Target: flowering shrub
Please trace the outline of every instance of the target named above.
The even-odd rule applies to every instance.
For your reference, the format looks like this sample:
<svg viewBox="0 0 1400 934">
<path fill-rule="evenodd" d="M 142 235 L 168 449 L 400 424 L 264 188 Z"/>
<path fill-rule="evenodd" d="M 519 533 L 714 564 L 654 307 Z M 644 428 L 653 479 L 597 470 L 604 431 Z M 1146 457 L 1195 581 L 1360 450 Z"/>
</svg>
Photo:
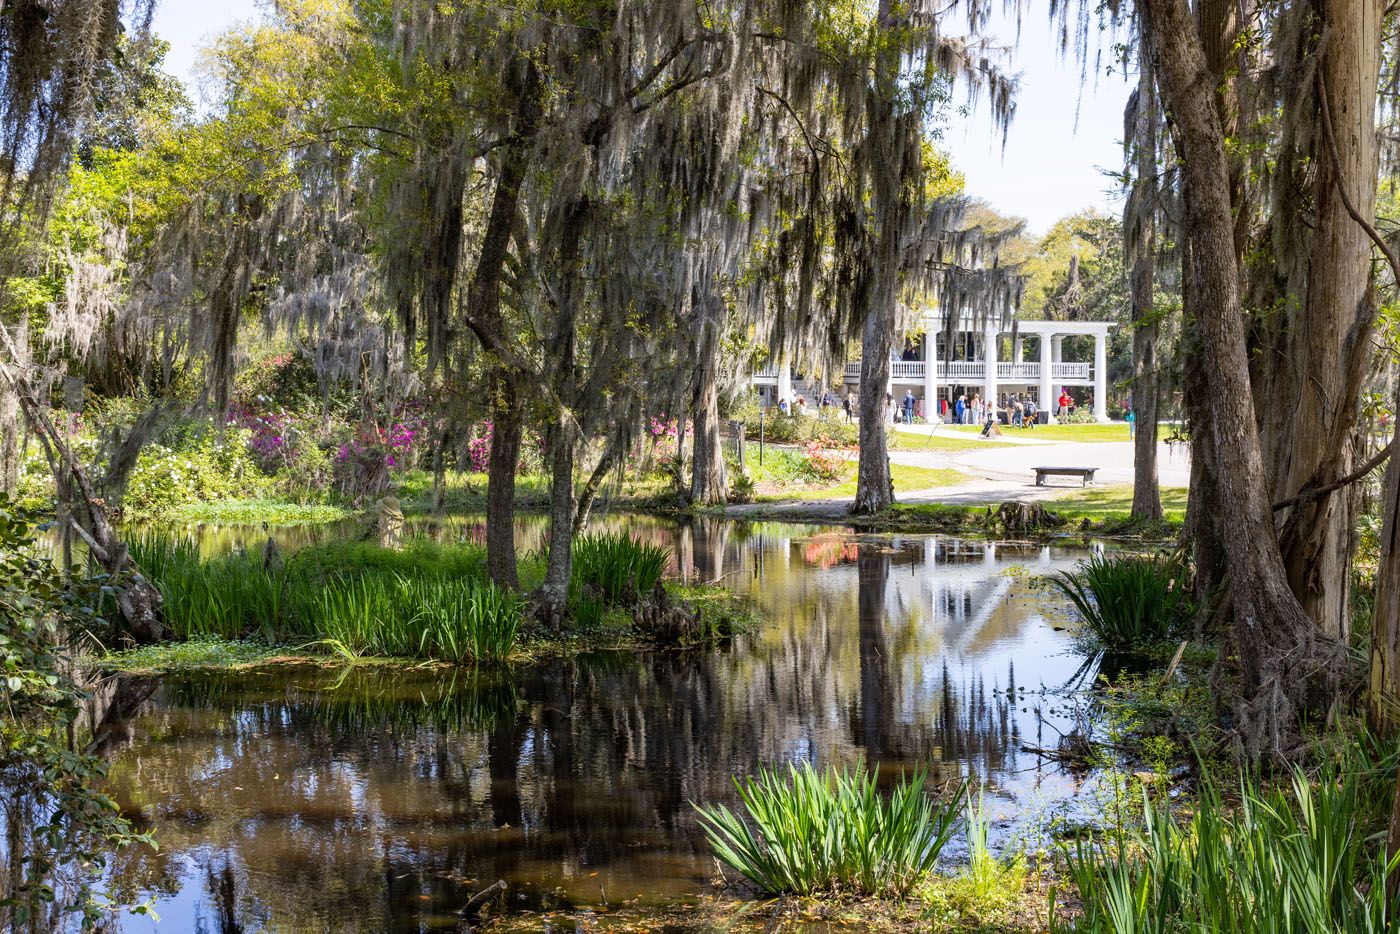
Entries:
<svg viewBox="0 0 1400 934">
<path fill-rule="evenodd" d="M 483 430 L 479 435 L 468 442 L 467 449 L 470 470 L 474 472 L 486 472 L 489 468 L 491 446 L 493 434 L 493 423 L 488 419 L 483 425 Z"/>
<path fill-rule="evenodd" d="M 197 500 L 211 501 L 256 496 L 265 492 L 270 484 L 250 455 L 249 441 L 246 431 L 230 428 L 221 439 L 211 432 L 195 436 L 175 446 L 153 442 L 145 447 L 131 473 L 122 503 L 124 512 L 129 518 L 158 519 L 175 507 Z"/>
<path fill-rule="evenodd" d="M 819 482 L 832 483 L 841 480 L 844 476 L 847 465 L 845 457 L 839 452 L 824 449 L 818 441 L 811 441 L 805 447 L 806 466 L 813 479 Z"/>
</svg>

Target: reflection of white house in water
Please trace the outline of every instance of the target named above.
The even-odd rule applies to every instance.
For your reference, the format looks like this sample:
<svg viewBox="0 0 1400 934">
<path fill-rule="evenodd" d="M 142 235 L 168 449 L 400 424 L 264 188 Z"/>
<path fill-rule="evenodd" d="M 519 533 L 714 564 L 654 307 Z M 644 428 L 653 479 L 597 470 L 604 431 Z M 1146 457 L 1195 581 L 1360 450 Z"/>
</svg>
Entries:
<svg viewBox="0 0 1400 934">
<path fill-rule="evenodd" d="M 900 399 L 909 391 L 928 408 L 927 400 L 942 400 L 950 405 L 962 394 L 970 400 L 975 392 L 1000 404 L 1013 395 L 1034 400 L 1048 413 L 1064 387 L 1092 387 L 1094 417 L 1100 421 L 1107 420 L 1107 338 L 1112 322 L 1017 320 L 1012 341 L 1010 325 L 1003 327 L 999 321 L 978 322 L 969 317 L 962 320 L 949 342 L 935 315 L 925 315 L 924 333 L 909 341 L 893 355 L 890 380 L 885 390 Z M 860 360 L 846 363 L 840 379 L 823 380 L 822 385 L 796 380 L 789 361 L 781 359 L 752 374 L 752 382 L 766 403 L 803 393 L 813 403 L 821 389 L 839 386 L 841 391 L 859 392 Z M 1064 338 L 1089 335 L 1094 341 L 1093 361 L 1065 360 Z M 929 356 L 929 337 L 934 338 L 933 355 Z M 1009 349 L 1009 358 L 1002 359 L 1003 349 Z"/>
<path fill-rule="evenodd" d="M 1069 561 L 1053 559 L 1050 546 L 1031 546 L 948 539 L 932 539 L 925 545 L 938 572 L 923 579 L 924 597 L 932 607 L 932 621 L 952 649 L 965 650 L 992 620 L 1003 604 L 1011 589 L 1014 577 L 1006 572 L 1010 564 L 1022 565 L 1032 572 L 1042 574 L 1067 566 Z"/>
</svg>

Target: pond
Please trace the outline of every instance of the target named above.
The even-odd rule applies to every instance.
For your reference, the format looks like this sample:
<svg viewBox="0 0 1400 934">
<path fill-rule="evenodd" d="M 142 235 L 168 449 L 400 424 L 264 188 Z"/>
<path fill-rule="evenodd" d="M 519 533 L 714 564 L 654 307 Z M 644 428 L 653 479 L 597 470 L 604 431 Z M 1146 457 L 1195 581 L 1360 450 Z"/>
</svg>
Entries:
<svg viewBox="0 0 1400 934">
<path fill-rule="evenodd" d="M 677 523 L 629 517 L 607 523 L 670 546 L 676 576 L 725 583 L 757 601 L 765 622 L 731 643 L 702 651 L 588 654 L 507 672 L 293 667 L 183 676 L 119 686 L 129 694 L 103 737 L 112 758 L 110 789 L 125 812 L 158 833 L 160 852 L 124 853 L 110 881 L 121 898 L 152 897 L 162 922 L 126 917 L 122 930 L 453 930 L 467 898 L 498 879 L 506 880 L 513 910 L 688 904 L 712 889 L 716 871 L 690 802 L 736 802 L 731 776 L 791 760 L 881 764 L 883 777 L 923 763 L 939 782 L 967 776 L 985 785 L 996 832 L 1007 840 L 1088 798 L 1083 782 L 1022 747 L 1051 745 L 1074 725 L 1058 689 L 1082 674 L 1084 659 L 1074 652 L 1062 602 L 1034 584 L 1035 578 L 1072 565 L 1084 552 L 1055 546 L 967 541 L 935 536 L 868 536 L 837 528 L 703 519 Z M 477 534 L 472 520 L 436 525 L 446 537 Z M 239 536 L 222 529 L 207 544 L 214 551 L 238 545 Z M 283 542 L 293 548 L 318 534 L 304 527 Z M 540 529 L 522 522 L 522 549 Z M 256 546 L 264 533 L 243 531 L 243 545 Z"/>
</svg>

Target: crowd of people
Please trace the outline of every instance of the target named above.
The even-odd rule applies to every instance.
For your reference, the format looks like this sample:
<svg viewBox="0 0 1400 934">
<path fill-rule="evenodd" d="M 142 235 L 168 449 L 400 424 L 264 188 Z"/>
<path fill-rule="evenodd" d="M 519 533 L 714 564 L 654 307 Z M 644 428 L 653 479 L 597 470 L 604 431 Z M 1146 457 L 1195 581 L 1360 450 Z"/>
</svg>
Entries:
<svg viewBox="0 0 1400 934">
<path fill-rule="evenodd" d="M 987 404 L 977 392 L 969 398 L 964 392 L 952 400 L 939 399 L 936 418 L 946 423 L 983 426 L 982 436 L 998 433 L 999 413 L 1004 413 L 1004 422 L 1008 427 L 1031 428 L 1038 423 L 1042 410 L 1038 402 L 1029 394 L 1005 394 L 998 404 Z M 925 401 L 907 390 L 901 400 L 889 392 L 885 392 L 885 408 L 887 421 L 894 424 L 912 424 L 926 421 Z M 788 398 L 780 397 L 774 405 L 782 416 L 805 416 L 812 407 L 801 393 Z M 1078 404 L 1067 390 L 1062 390 L 1055 402 L 1054 413 L 1062 420 L 1072 415 Z M 839 400 L 829 390 L 818 395 L 815 407 L 817 416 L 825 418 L 834 413 Z M 857 396 L 849 390 L 840 402 L 846 422 L 854 421 L 859 416 Z"/>
</svg>

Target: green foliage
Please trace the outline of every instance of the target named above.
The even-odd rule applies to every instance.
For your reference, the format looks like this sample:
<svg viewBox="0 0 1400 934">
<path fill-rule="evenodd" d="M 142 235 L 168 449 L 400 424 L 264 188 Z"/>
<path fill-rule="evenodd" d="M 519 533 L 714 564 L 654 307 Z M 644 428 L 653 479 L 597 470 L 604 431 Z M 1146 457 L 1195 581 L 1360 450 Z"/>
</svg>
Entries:
<svg viewBox="0 0 1400 934">
<path fill-rule="evenodd" d="M 168 518 L 172 510 L 191 502 L 214 503 L 226 500 L 255 497 L 268 488 L 268 482 L 248 453 L 247 440 L 242 431 L 228 430 L 221 437 L 212 430 L 190 430 L 184 437 L 173 437 L 166 443 L 151 443 L 143 450 L 131 475 L 122 501 L 123 517 L 132 520 Z"/>
<path fill-rule="evenodd" d="M 592 590 L 608 605 L 633 606 L 644 596 L 652 592 L 661 579 L 670 556 L 669 549 L 644 543 L 622 533 L 581 536 L 573 542 L 573 569 L 574 585 Z"/>
<path fill-rule="evenodd" d="M 1187 581 L 1187 572 L 1182 562 L 1166 557 L 1101 554 L 1079 564 L 1075 571 L 1058 573 L 1052 581 L 1076 606 L 1090 635 L 1110 651 L 1124 651 L 1144 648 L 1172 637 L 1181 623 L 1194 609 Z"/>
<path fill-rule="evenodd" d="M 952 877 L 932 876 L 918 892 L 930 916 L 942 926 L 952 928 L 970 922 L 979 930 L 997 929 L 995 925 L 1008 925 L 1023 905 L 1028 871 L 1024 855 L 1017 853 L 1005 859 L 1000 858 L 988 847 L 989 822 L 981 792 L 976 799 L 967 795 L 964 828 L 968 858 L 967 867 Z"/>
<path fill-rule="evenodd" d="M 762 438 L 766 443 L 781 444 L 804 444 L 815 441 L 826 447 L 853 447 L 859 443 L 858 425 L 844 421 L 844 415 L 838 407 L 828 419 L 806 416 L 780 415 L 776 409 L 770 409 L 760 417 L 757 405 L 747 405 L 733 416 L 743 422 L 747 441 L 755 444 Z"/>
<path fill-rule="evenodd" d="M 192 543 L 153 538 L 132 542 L 132 557 L 163 594 L 168 625 L 179 638 L 216 637 L 229 640 L 252 634 L 272 643 L 315 639 L 349 656 L 382 655 L 428 658 L 452 662 L 502 660 L 512 652 L 524 611 L 522 599 L 485 581 L 483 551 L 477 546 L 448 547 L 417 541 L 400 551 L 358 542 L 303 549 L 283 567 L 267 567 L 262 559 L 241 553 L 203 561 Z"/>
<path fill-rule="evenodd" d="M 1060 931 L 1148 934 L 1195 931 L 1283 934 L 1290 932 L 1381 932 L 1395 929 L 1400 906 L 1387 895 L 1386 879 L 1400 858 L 1386 859 L 1383 834 L 1371 832 L 1383 826 L 1387 795 L 1395 781 L 1374 773 L 1355 752 L 1325 767 L 1314 782 L 1299 768 L 1282 787 L 1270 788 L 1251 776 L 1240 780 L 1237 806 L 1228 805 L 1215 783 L 1207 778 L 1193 811 L 1184 815 L 1173 810 L 1170 799 L 1154 800 L 1144 793 L 1144 823 L 1113 847 L 1093 838 L 1081 839 L 1067 853 L 1067 874 L 1078 890 L 1084 913 L 1057 925 Z"/>
<path fill-rule="evenodd" d="M 789 766 L 786 773 L 763 769 L 756 778 L 735 781 L 747 820 L 723 806 L 696 806 L 701 823 L 716 856 L 768 894 L 840 893 L 902 897 L 929 874 L 954 829 L 956 812 L 963 792 L 960 788 L 951 799 L 935 804 L 924 794 L 925 774 L 921 771 L 898 783 L 888 801 L 878 793 L 878 771 L 828 769 L 819 773 L 810 763 Z"/>
<path fill-rule="evenodd" d="M 0 809 L 6 820 L 6 873 L 0 875 L 0 925 L 17 930 L 50 929 L 44 919 L 70 912 L 80 912 L 86 925 L 94 923 L 103 912 L 89 886 L 114 852 L 134 842 L 154 843 L 149 835 L 135 834 L 109 798 L 94 789 L 106 770 L 103 761 L 74 749 L 72 735 L 84 694 L 73 682 L 71 665 L 61 656 L 69 640 L 98 625 L 97 606 L 103 581 L 68 578 L 37 554 L 33 524 L 6 500 L 0 499 L 0 710 Z"/>
</svg>

